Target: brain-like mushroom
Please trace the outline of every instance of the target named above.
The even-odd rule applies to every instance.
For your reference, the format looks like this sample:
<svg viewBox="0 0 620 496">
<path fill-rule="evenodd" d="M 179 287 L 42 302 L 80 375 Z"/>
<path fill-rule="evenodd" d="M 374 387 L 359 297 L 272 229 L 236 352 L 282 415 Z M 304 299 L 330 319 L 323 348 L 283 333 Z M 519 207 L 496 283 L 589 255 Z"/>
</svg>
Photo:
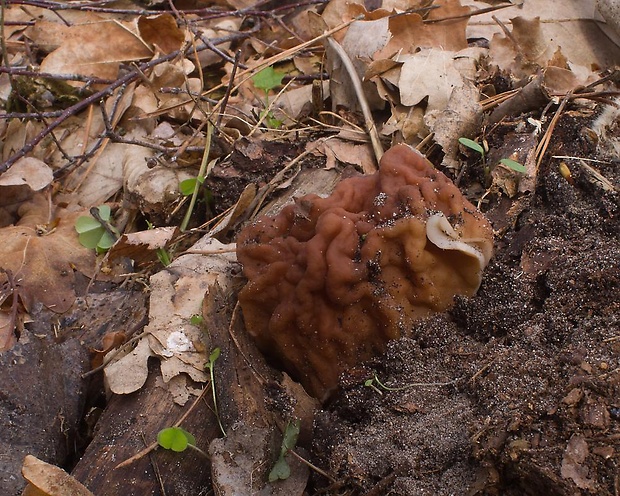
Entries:
<svg viewBox="0 0 620 496">
<path fill-rule="evenodd" d="M 240 292 L 239 299 L 247 329 L 255 339 L 260 349 L 302 383 L 310 393 L 323 400 L 337 386 L 339 375 L 348 368 L 384 351 L 387 342 L 408 334 L 415 321 L 451 306 L 455 295 L 473 295 L 480 285 L 482 273 L 492 254 L 493 234 L 488 221 L 460 192 L 456 186 L 417 151 L 405 145 L 397 145 L 384 154 L 378 173 L 342 180 L 328 198 L 308 195 L 298 199 L 274 217 L 264 217 L 240 231 L 236 252 L 248 282 Z"/>
</svg>

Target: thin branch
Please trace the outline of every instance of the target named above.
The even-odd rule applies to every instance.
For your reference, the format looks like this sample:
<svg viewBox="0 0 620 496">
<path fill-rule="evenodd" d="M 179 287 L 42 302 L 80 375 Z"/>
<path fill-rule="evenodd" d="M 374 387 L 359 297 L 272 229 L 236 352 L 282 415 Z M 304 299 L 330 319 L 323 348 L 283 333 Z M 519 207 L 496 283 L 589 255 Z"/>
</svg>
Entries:
<svg viewBox="0 0 620 496">
<path fill-rule="evenodd" d="M 220 107 L 217 119 L 215 126 L 216 131 L 219 129 L 228 104 L 228 102 L 232 89 L 237 70 L 240 65 L 239 62 L 241 54 L 241 50 L 238 50 L 235 55 L 231 72 L 230 80 L 223 98 Z"/>
<path fill-rule="evenodd" d="M 42 72 L 18 68 L 19 67 L 0 67 L 0 73 L 7 73 L 16 76 L 26 76 L 36 78 L 42 78 L 60 80 L 85 82 L 89 84 L 110 84 L 114 83 L 114 80 L 105 79 L 92 76 L 88 76 L 77 74 L 58 74 Z"/>
<path fill-rule="evenodd" d="M 181 54 L 181 50 L 177 50 L 168 54 L 148 62 L 139 65 L 137 69 L 123 76 L 115 81 L 107 87 L 95 93 L 66 109 L 55 119 L 19 150 L 0 165 L 0 174 L 5 172 L 16 162 L 29 153 L 48 135 L 70 117 L 75 115 L 89 106 L 96 103 L 101 99 L 111 96 L 114 91 L 121 86 L 126 85 L 140 78 L 142 73 L 162 63 L 173 60 Z M 215 44 L 219 44 L 243 38 L 247 36 L 244 32 L 212 40 Z M 198 51 L 209 49 L 208 45 L 200 45 L 195 49 Z"/>
</svg>

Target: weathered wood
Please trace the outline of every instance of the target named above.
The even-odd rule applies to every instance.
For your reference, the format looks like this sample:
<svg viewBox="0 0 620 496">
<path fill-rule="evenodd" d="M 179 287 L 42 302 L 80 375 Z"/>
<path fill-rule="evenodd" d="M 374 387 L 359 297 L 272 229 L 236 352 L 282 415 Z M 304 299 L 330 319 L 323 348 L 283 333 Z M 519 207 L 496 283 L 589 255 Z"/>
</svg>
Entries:
<svg viewBox="0 0 620 496">
<path fill-rule="evenodd" d="M 66 464 L 71 453 L 84 402 L 85 388 L 80 375 L 88 369 L 88 355 L 78 340 L 72 339 L 59 344 L 50 336 L 38 337 L 25 330 L 18 343 L 11 349 L 0 354 L 0 426 L 0 494 L 10 496 L 21 494 L 25 482 L 20 473 L 22 462 L 26 455 L 31 454 L 43 460 L 58 464 Z"/>
<path fill-rule="evenodd" d="M 173 403 L 168 389 L 157 386 L 161 378 L 154 360 L 149 369 L 149 376 L 144 387 L 131 395 L 112 397 L 99 422 L 95 437 L 82 458 L 71 474 L 98 496 L 134 496 L 195 495 L 210 488 L 209 461 L 192 449 L 177 453 L 159 448 L 133 462 L 128 467 L 116 468 L 118 464 L 137 454 L 156 439 L 159 430 L 173 425 L 191 406 L 192 402 L 188 402 L 183 408 Z M 196 437 L 196 445 L 205 449 L 213 438 L 220 434 L 215 418 L 206 401 L 201 399 L 181 426 Z"/>
<path fill-rule="evenodd" d="M 311 429 L 313 415 L 316 404 L 303 390 L 287 387 L 280 374 L 269 367 L 245 330 L 240 312 L 233 310 L 235 300 L 224 294 L 218 286 L 208 292 L 203 304 L 203 313 L 214 345 L 220 348 L 221 354 L 214 368 L 220 416 L 227 430 L 227 437 L 214 440 L 209 449 L 212 461 L 213 484 L 216 494 L 230 496 L 244 494 L 280 495 L 293 496 L 303 494 L 309 474 L 307 467 L 295 460 L 288 459 L 291 469 L 291 476 L 287 479 L 269 483 L 267 477 L 280 452 L 282 433 L 288 420 L 300 419 L 306 432 Z"/>
<path fill-rule="evenodd" d="M 311 438 L 312 420 L 317 403 L 286 376 L 269 367 L 245 329 L 241 313 L 236 307 L 235 283 L 229 271 L 218 272 L 217 282 L 207 289 L 203 304 L 203 314 L 210 350 L 220 347 L 221 355 L 213 365 L 219 417 L 228 435 L 223 437 L 213 410 L 212 393 L 208 384 L 202 399 L 181 426 L 195 436 L 199 447 L 210 452 L 212 463 L 191 450 L 175 453 L 158 449 L 124 467 L 117 468 L 118 464 L 132 457 L 156 440 L 157 434 L 162 428 L 174 425 L 190 406 L 180 407 L 174 404 L 167 388 L 159 387 L 160 375 L 155 359 L 151 359 L 148 380 L 140 390 L 128 395 L 112 397 L 98 424 L 96 436 L 72 474 L 98 496 L 193 495 L 213 488 L 220 495 L 260 493 L 266 495 L 302 495 L 308 476 L 307 467 L 289 457 L 292 474 L 288 480 L 268 484 L 267 476 L 279 454 L 283 431 L 288 420 L 301 419 L 302 429 L 300 440 Z M 331 191 L 339 176 L 333 171 L 313 170 L 301 174 L 285 198 L 313 191 Z"/>
</svg>

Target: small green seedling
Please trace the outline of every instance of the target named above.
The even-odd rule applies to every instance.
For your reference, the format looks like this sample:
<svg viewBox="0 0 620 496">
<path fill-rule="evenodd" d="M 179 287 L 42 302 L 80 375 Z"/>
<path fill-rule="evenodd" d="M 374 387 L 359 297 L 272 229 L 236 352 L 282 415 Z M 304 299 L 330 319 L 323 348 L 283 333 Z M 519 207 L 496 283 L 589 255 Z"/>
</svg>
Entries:
<svg viewBox="0 0 620 496">
<path fill-rule="evenodd" d="M 197 201 L 198 193 L 208 174 L 208 159 L 211 148 L 211 144 L 213 131 L 213 126 L 210 121 L 207 124 L 207 130 L 205 138 L 205 146 L 198 174 L 196 178 L 191 178 L 183 181 L 179 184 L 180 192 L 184 195 L 190 197 L 190 203 L 180 227 L 181 232 L 186 230 L 189 224 L 191 216 Z M 205 203 L 209 204 L 209 192 L 205 189 Z"/>
<path fill-rule="evenodd" d="M 159 431 L 157 438 L 158 443 L 162 448 L 178 452 L 183 452 L 191 445 L 195 446 L 196 441 L 193 435 L 187 431 L 179 427 L 168 427 Z"/>
<path fill-rule="evenodd" d="M 285 74 L 274 69 L 273 67 L 269 66 L 256 73 L 252 78 L 255 87 L 261 90 L 265 93 L 265 109 L 269 108 L 269 92 L 281 85 Z M 267 124 L 270 128 L 280 128 L 283 122 L 275 117 L 271 111 L 265 110 L 261 114 L 261 118 L 264 117 Z"/>
<path fill-rule="evenodd" d="M 485 150 L 482 145 L 477 142 L 467 138 L 462 137 L 457 141 L 464 146 L 480 154 L 483 166 L 485 178 L 489 177 L 490 171 L 486 163 Z"/>
<path fill-rule="evenodd" d="M 506 158 L 500 160 L 500 163 L 513 170 L 520 173 L 526 173 L 527 171 L 526 167 L 520 163 L 514 160 Z"/>
<path fill-rule="evenodd" d="M 204 324 L 204 320 L 203 316 L 198 314 L 195 314 L 191 316 L 190 321 L 191 324 L 197 326 L 201 326 Z"/>
<path fill-rule="evenodd" d="M 196 187 L 200 187 L 203 183 L 204 185 L 205 178 L 200 176 L 199 177 L 186 179 L 179 183 L 179 190 L 183 196 L 189 196 L 193 194 Z"/>
<path fill-rule="evenodd" d="M 485 156 L 485 151 L 483 147 L 478 143 L 477 142 L 467 138 L 463 137 L 461 137 L 458 141 L 464 146 L 473 150 L 480 154 L 483 160 L 484 160 Z"/>
<path fill-rule="evenodd" d="M 220 429 L 224 436 L 226 436 L 225 430 L 222 424 L 218 409 L 217 403 L 216 390 L 214 378 L 214 369 L 215 363 L 219 357 L 221 352 L 220 347 L 215 347 L 209 356 L 209 363 L 204 366 L 209 370 L 211 385 L 214 410 Z"/>
<path fill-rule="evenodd" d="M 437 387 L 450 386 L 455 384 L 462 379 L 458 378 L 452 381 L 444 382 L 422 383 L 412 383 L 397 387 L 390 387 L 380 381 L 376 373 L 373 373 L 373 377 L 364 381 L 364 386 L 372 389 L 383 396 L 383 391 L 393 392 L 406 390 L 415 387 Z"/>
<path fill-rule="evenodd" d="M 462 137 L 457 141 L 464 146 L 471 149 L 480 154 L 484 168 L 485 177 L 489 175 L 490 170 L 486 164 L 485 150 L 482 145 L 473 140 L 466 138 Z M 520 173 L 524 173 L 527 171 L 525 166 L 514 160 L 508 158 L 500 159 L 500 163 L 513 170 Z"/>
<path fill-rule="evenodd" d="M 285 430 L 281 446 L 281 449 L 279 457 L 269 474 L 268 478 L 270 482 L 274 482 L 278 480 L 284 480 L 290 477 L 291 472 L 290 467 L 285 457 L 287 453 L 295 447 L 298 437 L 300 429 L 300 421 L 296 420 L 293 424 L 289 421 Z"/>
<path fill-rule="evenodd" d="M 166 249 L 162 247 L 157 249 L 156 252 L 158 259 L 163 266 L 166 267 L 172 262 L 172 258 L 170 252 Z M 155 228 L 154 224 L 153 224 L 147 220 L 147 227 L 150 231 Z"/>
<path fill-rule="evenodd" d="M 400 387 L 396 388 L 388 386 L 381 382 L 378 377 L 376 373 L 373 373 L 373 377 L 368 379 L 364 383 L 364 385 L 374 390 L 378 393 L 382 395 L 384 391 L 398 391 L 402 390 L 407 389 L 408 386 Z"/>
<path fill-rule="evenodd" d="M 180 427 L 170 427 L 160 430 L 157 436 L 157 441 L 160 446 L 165 449 L 171 450 L 175 452 L 184 452 L 188 447 L 200 453 L 204 456 L 208 458 L 206 453 L 196 446 L 196 441 L 193 435 Z"/>
<path fill-rule="evenodd" d="M 82 216 L 77 219 L 75 223 L 75 228 L 79 235 L 79 242 L 88 249 L 96 249 L 97 253 L 104 253 L 112 247 L 119 235 L 119 231 L 110 224 L 111 214 L 111 208 L 107 205 L 101 205 L 91 210 L 91 216 Z"/>
</svg>

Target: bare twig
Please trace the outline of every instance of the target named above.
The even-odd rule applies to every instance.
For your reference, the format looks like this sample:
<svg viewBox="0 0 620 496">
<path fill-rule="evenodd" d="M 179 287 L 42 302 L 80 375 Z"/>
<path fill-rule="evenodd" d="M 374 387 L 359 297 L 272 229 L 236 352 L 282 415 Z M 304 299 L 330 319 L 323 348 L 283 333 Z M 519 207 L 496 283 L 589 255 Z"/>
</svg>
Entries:
<svg viewBox="0 0 620 496">
<path fill-rule="evenodd" d="M 302 463 L 306 465 L 313 470 L 327 479 L 332 483 L 336 483 L 336 479 L 328 473 L 315 465 L 300 455 L 293 449 L 289 449 L 288 452 L 289 453 Z"/>
<path fill-rule="evenodd" d="M 140 78 L 142 73 L 160 64 L 174 59 L 183 53 L 180 49 L 166 55 L 139 65 L 137 69 L 128 73 L 115 81 L 107 87 L 95 93 L 66 109 L 55 119 L 19 150 L 7 159 L 4 163 L 0 164 L 0 174 L 9 169 L 15 162 L 29 153 L 47 136 L 70 117 L 78 113 L 86 108 L 90 105 L 98 102 L 103 98 L 111 96 L 116 89 L 124 85 L 126 85 Z M 242 32 L 212 40 L 214 44 L 219 44 L 246 37 L 245 33 Z M 195 49 L 199 52 L 210 48 L 205 45 L 201 45 Z"/>
<path fill-rule="evenodd" d="M 241 50 L 238 50 L 235 55 L 231 72 L 230 80 L 223 98 L 221 103 L 218 115 L 215 126 L 215 130 L 217 131 L 221 124 L 223 117 L 225 113 L 228 102 L 232 89 L 237 70 L 240 66 L 239 62 L 241 54 Z"/>
<path fill-rule="evenodd" d="M 556 125 L 566 106 L 571 97 L 571 92 L 569 92 L 562 100 L 551 121 L 536 149 L 536 170 L 537 172 L 551 140 L 552 135 Z"/>
<path fill-rule="evenodd" d="M 336 52 L 343 63 L 351 80 L 360 104 L 365 121 L 367 132 L 370 138 L 377 163 L 379 162 L 383 154 L 383 150 L 373 117 L 362 87 L 362 82 L 353 64 L 348 55 L 341 45 L 332 38 L 330 36 L 327 40 L 331 48 Z"/>
<path fill-rule="evenodd" d="M 88 76 L 77 74 L 60 74 L 41 72 L 14 67 L 0 67 L 0 73 L 6 73 L 15 76 L 26 76 L 36 78 L 41 78 L 57 80 L 86 82 L 88 85 L 97 84 L 111 84 L 115 81 L 113 80 L 106 79 L 93 76 Z"/>
<path fill-rule="evenodd" d="M 115 468 L 116 469 L 131 465 L 133 463 L 148 454 L 159 446 L 158 442 L 153 442 L 144 449 L 135 455 L 118 464 Z M 201 393 L 192 404 L 189 408 L 173 426 L 178 427 L 182 424 L 202 399 L 208 388 L 206 386 Z"/>
</svg>

